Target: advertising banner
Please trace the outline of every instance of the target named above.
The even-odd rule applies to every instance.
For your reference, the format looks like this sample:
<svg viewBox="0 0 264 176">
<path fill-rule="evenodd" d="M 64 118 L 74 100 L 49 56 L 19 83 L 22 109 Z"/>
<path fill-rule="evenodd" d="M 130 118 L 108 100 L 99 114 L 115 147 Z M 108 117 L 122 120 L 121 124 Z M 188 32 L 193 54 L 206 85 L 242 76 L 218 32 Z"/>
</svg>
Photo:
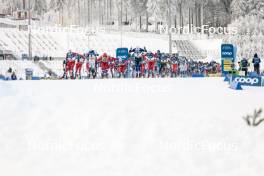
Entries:
<svg viewBox="0 0 264 176">
<path fill-rule="evenodd" d="M 232 82 L 235 82 L 239 83 L 243 86 L 258 86 L 258 87 L 262 86 L 262 77 L 250 77 L 236 76 L 232 76 Z"/>
<path fill-rule="evenodd" d="M 235 55 L 236 55 L 235 51 L 236 51 L 235 47 L 231 44 L 222 44 L 221 48 L 221 52 L 222 68 L 222 74 L 224 75 L 229 73 L 233 71 L 233 67 L 235 60 Z"/>
<path fill-rule="evenodd" d="M 118 48 L 116 51 L 116 58 L 118 58 L 124 60 L 128 60 L 129 56 L 129 52 L 128 48 Z"/>
</svg>

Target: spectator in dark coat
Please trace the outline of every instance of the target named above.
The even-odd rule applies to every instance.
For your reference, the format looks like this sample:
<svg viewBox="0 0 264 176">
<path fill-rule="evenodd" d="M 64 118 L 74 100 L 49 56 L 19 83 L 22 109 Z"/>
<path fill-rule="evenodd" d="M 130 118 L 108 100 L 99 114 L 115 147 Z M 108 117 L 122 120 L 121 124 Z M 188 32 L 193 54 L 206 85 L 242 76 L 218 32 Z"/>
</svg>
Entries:
<svg viewBox="0 0 264 176">
<path fill-rule="evenodd" d="M 12 71 L 11 80 L 17 80 L 17 77 L 14 71 L 13 73 Z"/>
<path fill-rule="evenodd" d="M 259 76 L 260 72 L 260 67 L 261 59 L 257 56 L 259 55 L 255 54 L 252 62 L 254 65 L 254 70 Z"/>
</svg>

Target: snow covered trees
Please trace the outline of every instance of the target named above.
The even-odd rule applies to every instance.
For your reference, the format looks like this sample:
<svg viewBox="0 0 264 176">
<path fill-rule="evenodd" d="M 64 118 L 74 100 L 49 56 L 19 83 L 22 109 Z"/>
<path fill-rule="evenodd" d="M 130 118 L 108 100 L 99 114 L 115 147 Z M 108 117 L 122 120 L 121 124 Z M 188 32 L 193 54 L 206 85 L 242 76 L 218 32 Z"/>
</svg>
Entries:
<svg viewBox="0 0 264 176">
<path fill-rule="evenodd" d="M 130 0 L 130 5 L 132 9 L 131 9 L 133 14 L 131 15 L 135 18 L 139 19 L 139 23 L 136 22 L 136 25 L 139 24 L 139 31 L 142 31 L 142 16 L 146 15 L 147 16 L 148 14 L 147 10 L 147 6 L 148 0 Z M 149 18 L 147 17 L 146 17 L 146 19 Z M 147 24 L 148 22 L 145 23 Z M 147 21 L 149 20 L 146 20 Z"/>
<path fill-rule="evenodd" d="M 27 10 L 30 3 L 30 8 L 34 14 L 40 15 L 44 14 L 47 10 L 47 1 L 45 0 L 1 0 L 0 3 L 0 12 L 1 10 L 3 14 L 4 13 L 10 14 L 16 10 L 22 10 L 24 7 L 26 11 Z"/>
<path fill-rule="evenodd" d="M 59 23 L 63 23 L 67 21 L 66 25 L 79 25 L 84 26 L 93 24 L 108 25 L 113 25 L 113 23 L 121 20 L 126 22 L 128 24 L 136 24 L 137 29 L 141 31 L 145 29 L 148 30 L 148 25 L 153 24 L 157 30 L 157 24 L 166 24 L 168 21 L 168 0 L 30 0 L 32 9 L 35 14 L 41 15 L 47 11 L 49 13 L 55 11 L 55 13 L 60 13 L 61 19 Z M 241 16 L 252 15 L 256 15 L 264 19 L 264 0 L 170 0 L 172 25 L 177 26 L 184 26 L 193 24 L 195 26 L 200 26 L 204 24 L 216 27 L 219 26 L 227 26 L 231 21 L 231 15 L 233 20 L 234 20 Z M 22 9 L 23 0 L 0 0 L 0 11 L 10 13 L 17 9 Z M 121 2 L 123 7 L 121 12 Z M 143 28 L 145 24 L 147 28 Z M 27 5 L 28 0 L 25 1 Z"/>
<path fill-rule="evenodd" d="M 158 22 L 162 21 L 164 14 L 164 10 L 166 13 L 166 10 L 162 7 L 164 6 L 164 2 L 161 0 L 149 0 L 147 4 L 147 10 L 148 14 L 154 18 L 155 28 L 156 32 L 158 29 Z"/>
<path fill-rule="evenodd" d="M 64 7 L 62 6 L 66 5 L 67 1 L 65 0 L 51 0 L 50 3 L 49 7 L 50 5 L 50 9 L 54 9 L 55 11 L 59 11 Z"/>
<path fill-rule="evenodd" d="M 14 1 L 8 0 L 1 0 L 0 3 L 0 12 L 6 14 L 10 14 L 14 11 L 18 9 L 22 8 L 22 2 L 21 4 L 19 0 L 12 0 Z"/>
<path fill-rule="evenodd" d="M 30 0 L 32 1 L 31 8 L 33 11 L 34 12 L 38 15 L 40 15 L 44 14 L 47 10 L 47 1 L 45 0 Z"/>
<path fill-rule="evenodd" d="M 59 24 L 62 24 L 63 26 L 64 22 L 64 8 L 67 3 L 67 0 L 51 0 L 49 5 L 49 9 L 59 13 Z"/>
<path fill-rule="evenodd" d="M 264 0 L 233 0 L 231 6 L 232 16 L 233 22 L 229 25 L 232 27 L 236 27 L 238 30 L 238 34 L 228 37 L 227 41 L 235 44 L 238 48 L 238 57 L 243 58 L 241 57 L 250 58 L 257 52 L 263 59 L 264 55 Z"/>
<path fill-rule="evenodd" d="M 14 14 L 12 13 L 18 10 L 28 10 L 30 7 L 31 13 L 32 13 L 34 17 L 40 17 L 47 12 L 47 1 L 45 0 L 0 0 L 0 13 L 7 14 Z"/>
<path fill-rule="evenodd" d="M 232 5 L 231 3 L 232 13 L 232 18 L 235 19 L 236 19 L 241 16 L 251 15 L 255 15 L 260 17 L 263 18 L 264 18 L 264 1 L 262 0 L 233 0 Z"/>
<path fill-rule="evenodd" d="M 248 16 L 242 16 L 232 22 L 229 26 L 230 27 L 234 28 L 234 27 L 238 29 L 237 34 L 233 35 L 230 35 L 226 36 L 225 42 L 230 43 L 232 43 L 238 47 L 237 55 L 238 59 L 244 58 L 251 59 L 252 59 L 254 54 L 257 53 L 261 57 L 259 58 L 264 58 L 264 20 L 258 16 L 252 16 L 246 15 Z"/>
</svg>

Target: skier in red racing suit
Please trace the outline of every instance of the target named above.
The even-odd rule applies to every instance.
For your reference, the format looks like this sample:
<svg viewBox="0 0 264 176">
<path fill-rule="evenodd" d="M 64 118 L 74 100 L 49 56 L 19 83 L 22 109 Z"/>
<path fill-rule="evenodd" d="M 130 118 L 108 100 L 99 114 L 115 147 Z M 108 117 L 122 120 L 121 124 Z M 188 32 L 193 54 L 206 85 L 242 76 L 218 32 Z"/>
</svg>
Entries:
<svg viewBox="0 0 264 176">
<path fill-rule="evenodd" d="M 109 56 L 105 53 L 100 57 L 98 59 L 98 63 L 102 64 L 101 65 L 101 71 L 102 69 L 101 77 L 104 78 L 108 78 L 108 72 L 110 67 L 110 63 L 111 57 Z"/>
</svg>

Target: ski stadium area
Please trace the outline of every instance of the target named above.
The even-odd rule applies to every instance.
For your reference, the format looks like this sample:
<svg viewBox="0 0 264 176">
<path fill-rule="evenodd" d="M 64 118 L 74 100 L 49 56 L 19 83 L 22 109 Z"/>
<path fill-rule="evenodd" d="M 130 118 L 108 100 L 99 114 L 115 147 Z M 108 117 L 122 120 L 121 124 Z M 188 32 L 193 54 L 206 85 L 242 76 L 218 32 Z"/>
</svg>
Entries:
<svg viewBox="0 0 264 176">
<path fill-rule="evenodd" d="M 15 28 L 0 28 L 1 39 L 0 40 L 0 75 L 4 76 L 9 68 L 12 68 L 16 73 L 18 79 L 26 79 L 25 73 L 25 69 L 29 68 L 33 70 L 34 77 L 43 78 L 50 77 L 49 72 L 51 71 L 56 78 L 62 77 L 64 73 L 63 62 L 66 56 L 67 52 L 72 51 L 82 55 L 89 52 L 90 50 L 94 50 L 100 55 L 106 53 L 111 57 L 116 57 L 116 49 L 121 46 L 129 48 L 138 47 L 146 47 L 148 51 L 150 51 L 154 53 L 159 50 L 165 53 L 168 53 L 168 37 L 167 35 L 130 32 L 123 32 L 121 37 L 120 32 L 108 31 L 101 27 L 99 32 L 88 28 L 78 28 L 52 27 L 32 27 L 31 32 L 32 48 L 32 56 L 34 60 L 27 60 L 28 56 L 28 39 L 29 35 L 27 31 L 22 31 Z M 199 62 L 209 62 L 214 61 L 220 63 L 221 61 L 221 44 L 223 44 L 222 40 L 218 38 L 209 38 L 204 35 L 178 35 L 173 37 L 172 48 L 174 53 L 176 53 L 180 56 Z M 83 66 L 81 71 L 82 75 L 86 75 L 85 67 Z M 263 70 L 264 61 L 261 64 L 261 69 Z M 250 67 L 253 71 L 253 66 L 251 63 Z"/>
<path fill-rule="evenodd" d="M 89 52 L 91 49 L 96 51 L 100 55 L 106 52 L 109 56 L 116 57 L 116 49 L 121 46 L 129 48 L 140 46 L 141 47 L 145 47 L 150 51 L 155 52 L 159 50 L 168 54 L 168 35 L 128 32 L 123 32 L 121 37 L 120 32 L 116 32 L 101 28 L 93 28 L 99 30 L 99 31 L 87 28 L 43 27 L 31 27 L 32 46 L 32 57 L 40 59 L 40 61 L 28 61 L 24 60 L 28 57 L 28 39 L 29 35 L 27 31 L 22 31 L 18 29 L 0 28 L 1 39 L 0 40 L 0 48 L 2 52 L 2 57 L 6 60 L 0 60 L 0 74 L 4 75 L 10 67 L 15 70 L 18 78 L 25 79 L 25 69 L 30 68 L 34 70 L 34 76 L 42 78 L 51 70 L 58 76 L 63 76 L 63 61 L 68 51 L 72 51 L 81 54 Z M 213 60 L 219 62 L 220 62 L 220 51 L 222 40 L 220 39 L 208 39 L 207 37 L 198 35 L 200 36 L 173 36 L 178 39 L 173 40 L 173 52 L 178 53 L 182 56 L 199 61 L 205 61 L 209 62 Z M 81 73 L 85 74 L 84 67 Z"/>
</svg>

